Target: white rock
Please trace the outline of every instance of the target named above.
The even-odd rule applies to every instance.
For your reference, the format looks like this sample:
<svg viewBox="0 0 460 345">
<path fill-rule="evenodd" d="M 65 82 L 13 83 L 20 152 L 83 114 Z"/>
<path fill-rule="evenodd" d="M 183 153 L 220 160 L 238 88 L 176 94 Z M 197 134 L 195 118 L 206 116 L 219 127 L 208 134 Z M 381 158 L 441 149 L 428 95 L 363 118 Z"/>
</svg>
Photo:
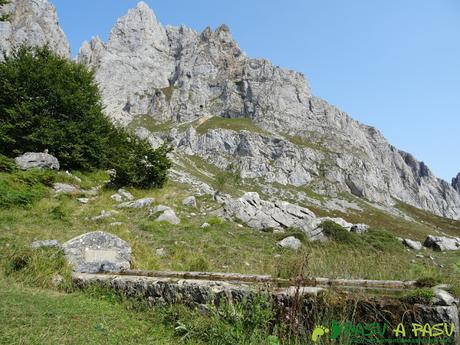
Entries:
<svg viewBox="0 0 460 345">
<path fill-rule="evenodd" d="M 28 170 L 34 168 L 46 168 L 50 169 L 59 170 L 60 166 L 57 158 L 47 153 L 28 152 L 24 154 L 15 158 L 15 162 L 18 167 L 23 170 Z"/>
<path fill-rule="evenodd" d="M 147 207 L 153 203 L 154 202 L 154 198 L 143 198 L 134 201 L 126 202 L 119 204 L 115 207 L 120 208 L 132 208 L 134 209 Z"/>
<path fill-rule="evenodd" d="M 156 219 L 157 222 L 167 222 L 176 225 L 180 223 L 180 219 L 178 218 L 173 210 L 169 209 L 170 210 L 166 210 L 157 218 Z"/>
<path fill-rule="evenodd" d="M 422 250 L 423 246 L 421 242 L 408 239 L 404 239 L 403 242 L 404 245 L 411 249 L 416 250 Z"/>
<path fill-rule="evenodd" d="M 194 196 L 191 196 L 187 197 L 182 200 L 182 204 L 185 206 L 193 207 L 195 208 L 197 207 L 196 198 Z"/>
<path fill-rule="evenodd" d="M 290 236 L 288 237 L 287 237 L 277 243 L 280 247 L 287 248 L 295 250 L 298 250 L 302 245 L 301 241 L 295 237 L 294 236 Z"/>
<path fill-rule="evenodd" d="M 53 186 L 54 191 L 56 195 L 59 194 L 75 194 L 79 192 L 78 188 L 75 186 L 69 184 L 61 183 L 54 183 Z"/>
</svg>

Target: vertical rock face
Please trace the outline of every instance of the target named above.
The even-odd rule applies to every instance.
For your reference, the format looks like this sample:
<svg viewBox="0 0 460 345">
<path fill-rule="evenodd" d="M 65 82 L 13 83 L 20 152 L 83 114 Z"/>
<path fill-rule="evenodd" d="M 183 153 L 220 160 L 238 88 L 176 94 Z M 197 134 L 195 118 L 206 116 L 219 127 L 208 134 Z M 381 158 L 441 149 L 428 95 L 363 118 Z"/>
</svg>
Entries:
<svg viewBox="0 0 460 345">
<path fill-rule="evenodd" d="M 455 190 L 460 193 L 460 173 L 458 173 L 457 176 L 452 179 L 452 185 Z"/>
<path fill-rule="evenodd" d="M 233 162 L 241 167 L 243 176 L 259 178 L 283 184 L 306 185 L 323 194 L 348 192 L 378 203 L 393 204 L 396 199 L 445 217 L 460 218 L 460 194 L 449 184 L 435 177 L 424 163 L 416 160 L 413 156 L 390 145 L 377 129 L 358 123 L 339 109 L 312 95 L 303 74 L 274 66 L 264 59 L 251 59 L 244 54 L 232 37 L 228 27 L 224 25 L 213 31 L 208 27 L 201 33 L 185 27 L 163 27 L 145 3 L 141 2 L 118 21 L 112 30 L 108 43 L 104 43 L 97 37 L 82 45 L 77 60 L 95 68 L 108 115 L 116 122 L 126 125 L 138 115 L 148 115 L 155 121 L 179 124 L 196 120 L 204 121 L 213 116 L 232 118 L 248 118 L 269 135 L 216 129 L 201 135 L 192 130 L 173 134 L 175 144 L 183 154 L 196 154 L 223 168 Z M 304 145 L 292 141 L 293 137 L 300 138 Z"/>
<path fill-rule="evenodd" d="M 23 44 L 31 46 L 42 46 L 47 43 L 51 49 L 60 55 L 66 57 L 70 57 L 70 47 L 65 35 L 59 25 L 55 9 L 47 0 L 12 0 L 10 4 L 3 6 L 0 10 L 0 14 L 10 14 L 9 21 L 0 22 L 0 51 L 8 53 L 13 49 Z"/>
</svg>

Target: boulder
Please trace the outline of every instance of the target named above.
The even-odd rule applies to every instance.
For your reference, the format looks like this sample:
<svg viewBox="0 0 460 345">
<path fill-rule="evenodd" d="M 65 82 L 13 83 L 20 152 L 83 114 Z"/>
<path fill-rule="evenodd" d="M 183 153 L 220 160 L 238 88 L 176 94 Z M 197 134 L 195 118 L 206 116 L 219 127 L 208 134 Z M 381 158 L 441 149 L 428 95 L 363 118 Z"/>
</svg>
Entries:
<svg viewBox="0 0 460 345">
<path fill-rule="evenodd" d="M 108 211 L 102 210 L 100 214 L 100 215 L 92 217 L 91 220 L 96 221 L 111 217 L 119 213 L 119 212 L 114 210 Z"/>
<path fill-rule="evenodd" d="M 122 188 L 120 189 L 118 189 L 117 193 L 111 196 L 111 199 L 117 202 L 127 201 L 131 201 L 134 200 L 134 196 L 129 192 Z"/>
<path fill-rule="evenodd" d="M 154 202 L 154 198 L 143 198 L 137 200 L 125 202 L 120 204 L 115 207 L 120 208 L 130 208 L 135 209 L 147 207 L 153 203 Z"/>
<path fill-rule="evenodd" d="M 460 240 L 457 238 L 453 238 L 441 236 L 435 236 L 429 235 L 425 241 L 423 245 L 426 247 L 431 248 L 434 250 L 439 251 L 447 251 L 460 250 Z"/>
<path fill-rule="evenodd" d="M 36 240 L 38 241 L 34 241 L 30 244 L 33 249 L 50 248 L 56 248 L 60 249 L 62 248 L 60 243 L 56 240 Z"/>
<path fill-rule="evenodd" d="M 59 170 L 60 166 L 57 158 L 47 153 L 28 152 L 24 154 L 15 158 L 15 162 L 18 167 L 23 170 L 26 170 L 34 168 L 46 168 L 50 169 Z"/>
<path fill-rule="evenodd" d="M 63 183 L 54 183 L 53 186 L 54 191 L 56 195 L 59 194 L 74 194 L 79 192 L 79 189 L 75 186 L 69 184 Z"/>
<path fill-rule="evenodd" d="M 127 242 L 112 234 L 100 231 L 97 231 L 84 234 L 68 241 L 63 244 L 63 248 L 66 258 L 73 268 L 74 272 L 88 273 L 111 272 L 117 272 L 130 268 L 131 254 L 131 248 Z"/>
<path fill-rule="evenodd" d="M 206 222 L 204 223 L 199 227 L 203 229 L 210 227 L 210 224 Z"/>
<path fill-rule="evenodd" d="M 160 215 L 156 218 L 156 221 L 159 222 L 163 221 L 166 222 L 176 225 L 180 223 L 180 220 L 172 209 L 167 209 Z"/>
<path fill-rule="evenodd" d="M 278 242 L 277 245 L 283 248 L 286 248 L 294 250 L 298 250 L 302 245 L 301 241 L 295 237 L 293 236 L 289 236 Z"/>
<path fill-rule="evenodd" d="M 77 198 L 77 199 L 80 203 L 85 204 L 89 203 L 89 198 Z"/>
<path fill-rule="evenodd" d="M 185 206 L 193 207 L 195 208 L 197 207 L 196 198 L 193 196 L 189 196 L 182 200 L 182 204 Z"/>
<path fill-rule="evenodd" d="M 402 243 L 407 247 L 414 250 L 422 250 L 423 246 L 421 242 L 412 240 L 410 239 L 403 239 Z"/>
<path fill-rule="evenodd" d="M 366 233 L 369 229 L 369 225 L 365 224 L 355 224 L 350 228 L 350 232 L 355 232 L 353 233 L 361 234 Z"/>
</svg>

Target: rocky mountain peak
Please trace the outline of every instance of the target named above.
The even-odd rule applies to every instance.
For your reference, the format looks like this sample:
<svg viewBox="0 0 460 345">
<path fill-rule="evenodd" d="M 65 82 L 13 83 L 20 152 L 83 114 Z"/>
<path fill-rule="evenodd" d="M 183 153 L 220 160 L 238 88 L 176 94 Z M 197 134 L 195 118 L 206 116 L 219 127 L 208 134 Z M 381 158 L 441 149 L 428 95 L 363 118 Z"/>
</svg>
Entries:
<svg viewBox="0 0 460 345">
<path fill-rule="evenodd" d="M 8 53 L 13 49 L 23 44 L 31 46 L 41 46 L 47 43 L 52 50 L 65 57 L 70 57 L 70 47 L 66 37 L 59 25 L 55 9 L 47 0 L 14 0 L 7 5 L 3 6 L 0 10 L 0 14 L 10 14 L 9 21 L 4 22 L 0 22 L 0 50 L 4 52 Z"/>
<path fill-rule="evenodd" d="M 129 10 L 127 14 L 119 19 L 111 32 L 109 40 L 109 44 L 116 44 L 118 48 L 124 47 L 127 51 L 138 50 L 147 47 L 156 49 L 160 51 L 166 51 L 168 46 L 166 32 L 164 28 L 157 19 L 152 9 L 144 2 L 139 2 L 135 8 Z"/>
</svg>

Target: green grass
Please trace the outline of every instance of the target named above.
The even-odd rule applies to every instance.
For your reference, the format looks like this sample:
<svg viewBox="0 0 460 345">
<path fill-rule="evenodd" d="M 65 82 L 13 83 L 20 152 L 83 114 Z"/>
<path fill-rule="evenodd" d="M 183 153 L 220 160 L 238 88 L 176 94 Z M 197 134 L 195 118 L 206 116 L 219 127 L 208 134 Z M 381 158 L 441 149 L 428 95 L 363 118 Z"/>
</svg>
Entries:
<svg viewBox="0 0 460 345">
<path fill-rule="evenodd" d="M 460 252 L 441 253 L 426 251 L 423 258 L 415 258 L 416 252 L 408 250 L 394 238 L 398 234 L 419 235 L 432 230 L 427 224 L 402 221 L 357 200 L 352 200 L 365 209 L 364 213 L 354 211 L 345 216 L 339 212 L 326 214 L 332 216 L 343 216 L 348 220 L 371 224 L 373 228 L 368 233 L 361 235 L 347 233 L 345 238 L 338 229 L 329 229 L 335 239 L 326 243 L 309 242 L 304 234 L 294 229 L 289 229 L 284 233 L 262 232 L 216 217 L 212 212 L 220 207 L 210 196 L 197 196 L 198 208 L 192 209 L 182 205 L 181 200 L 191 194 L 189 186 L 170 182 L 161 190 L 128 189 L 136 198 L 155 197 L 155 203 L 171 206 L 181 219 L 181 224 L 172 226 L 166 223 L 159 223 L 148 217 L 148 210 L 122 210 L 112 218 L 91 222 L 90 217 L 100 214 L 101 210 L 112 210 L 116 204 L 110 197 L 115 191 L 102 188 L 98 196 L 85 205 L 76 201 L 77 195 L 54 197 L 48 185 L 53 181 L 69 181 L 70 177 L 62 173 L 17 172 L 0 174 L 0 182 L 7 183 L 7 193 L 32 185 L 44 192 L 26 204 L 14 203 L 0 209 L 0 311 L 1 325 L 7 330 L 0 333 L 0 344 L 44 344 L 48 343 L 77 344 L 89 343 L 184 344 L 228 344 L 232 343 L 261 344 L 267 343 L 269 334 L 261 328 L 255 336 L 242 329 L 241 319 L 218 319 L 219 311 L 210 319 L 182 307 L 142 312 L 107 298 L 92 297 L 80 292 L 72 292 L 69 283 L 69 270 L 60 254 L 52 250 L 33 251 L 29 249 L 30 243 L 38 239 L 57 239 L 62 242 L 89 231 L 99 230 L 114 233 L 129 242 L 133 249 L 133 268 L 145 269 L 233 272 L 267 274 L 284 278 L 293 278 L 300 275 L 345 278 L 416 280 L 428 282 L 436 281 L 451 284 L 453 294 L 460 295 Z M 107 173 L 98 171 L 90 173 L 73 173 L 82 179 L 80 186 L 88 189 L 102 184 L 108 178 Z M 300 238 L 303 244 L 299 252 L 281 248 L 276 245 L 278 241 L 290 235 Z M 57 273 L 64 277 L 63 283 L 56 288 L 52 282 Z M 435 217 L 422 219 L 427 222 L 447 222 Z M 166 256 L 158 256 L 155 251 L 164 247 Z M 428 217 L 423 213 L 412 210 L 414 217 Z M 113 221 L 123 222 L 122 226 L 110 226 Z M 211 226 L 203 230 L 200 226 L 207 221 Z M 201 161 L 192 158 L 197 170 Z"/>
<path fill-rule="evenodd" d="M 157 317 L 152 313 L 147 314 L 129 311 L 122 305 L 105 300 L 92 298 L 82 293 L 65 294 L 49 290 L 44 290 L 25 287 L 18 284 L 0 279 L 0 344 L 35 344 L 39 345 L 52 344 L 70 344 L 74 345 L 83 344 L 171 344 L 178 342 L 174 337 L 174 331 L 172 327 L 168 327 L 161 323 L 161 319 Z"/>
<path fill-rule="evenodd" d="M 251 119 L 247 118 L 227 118 L 217 116 L 210 118 L 198 125 L 196 129 L 199 134 L 204 134 L 209 130 L 218 128 L 231 130 L 236 131 L 240 131 L 245 130 L 256 133 L 265 135 L 269 134 L 267 132 L 256 125 Z"/>
<path fill-rule="evenodd" d="M 172 129 L 173 125 L 172 121 L 160 122 L 156 120 L 150 115 L 146 114 L 142 115 L 136 115 L 132 120 L 127 126 L 127 130 L 131 131 L 135 131 L 139 127 L 143 127 L 153 133 L 164 132 L 168 131 Z"/>
<path fill-rule="evenodd" d="M 311 149 L 325 153 L 332 153 L 334 152 L 325 147 L 324 143 L 312 141 L 312 139 L 310 138 L 305 137 L 297 135 L 293 136 L 288 135 L 286 138 L 287 140 L 296 145 L 303 148 L 311 148 Z"/>
</svg>

